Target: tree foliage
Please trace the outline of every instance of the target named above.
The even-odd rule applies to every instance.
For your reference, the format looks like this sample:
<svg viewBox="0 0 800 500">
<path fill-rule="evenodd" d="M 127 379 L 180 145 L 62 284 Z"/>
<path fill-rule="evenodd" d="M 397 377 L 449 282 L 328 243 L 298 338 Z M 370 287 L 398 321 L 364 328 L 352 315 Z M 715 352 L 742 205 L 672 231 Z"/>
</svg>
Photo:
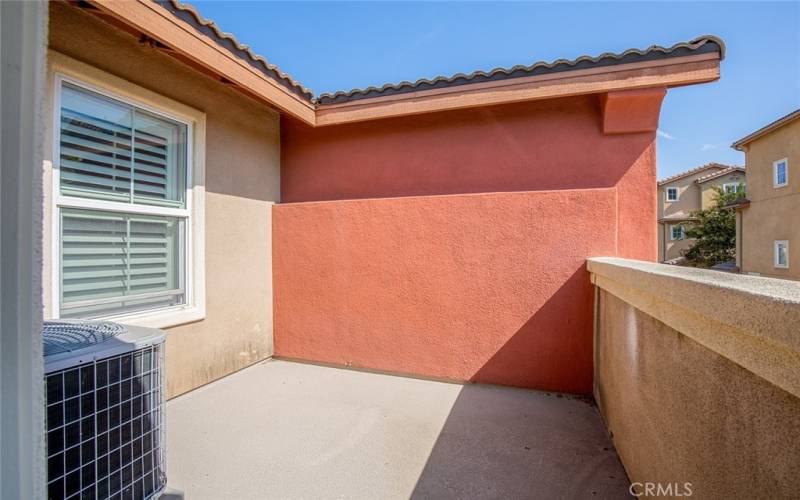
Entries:
<svg viewBox="0 0 800 500">
<path fill-rule="evenodd" d="M 735 260 L 736 239 L 736 226 L 735 211 L 730 208 L 724 208 L 726 204 L 745 196 L 744 185 L 740 184 L 736 192 L 726 193 L 719 187 L 714 187 L 715 192 L 713 205 L 706 209 L 695 211 L 690 214 L 698 220 L 684 230 L 686 237 L 695 239 L 693 246 L 685 252 L 684 256 L 689 264 L 698 267 L 710 267 L 719 263 Z"/>
</svg>

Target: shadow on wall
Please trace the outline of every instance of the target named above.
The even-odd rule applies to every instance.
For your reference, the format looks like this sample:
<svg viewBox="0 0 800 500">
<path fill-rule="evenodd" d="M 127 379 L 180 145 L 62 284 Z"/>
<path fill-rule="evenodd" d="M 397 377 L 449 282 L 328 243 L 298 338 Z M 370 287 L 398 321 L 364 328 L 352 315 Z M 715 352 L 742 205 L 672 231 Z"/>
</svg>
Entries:
<svg viewBox="0 0 800 500">
<path fill-rule="evenodd" d="M 600 107 L 596 96 L 580 96 L 392 118 L 334 126 L 313 128 L 285 117 L 281 124 L 281 199 L 285 202 L 296 202 L 473 193 L 598 188 L 610 188 L 618 184 L 654 142 L 654 132 L 608 135 L 602 133 Z"/>
<path fill-rule="evenodd" d="M 416 499 L 443 498 L 553 499 L 582 498 L 616 499 L 628 497 L 628 479 L 591 399 L 534 391 L 524 391 L 492 386 L 468 385 L 462 388 L 439 435 L 411 496 Z"/>
<path fill-rule="evenodd" d="M 587 394 L 591 392 L 592 369 L 592 348 L 593 292 L 585 265 L 581 265 L 536 311 L 469 380 L 473 382 L 491 383 L 519 387 L 556 388 L 569 392 Z M 558 332 L 570 332 L 570 335 L 557 335 Z"/>
</svg>

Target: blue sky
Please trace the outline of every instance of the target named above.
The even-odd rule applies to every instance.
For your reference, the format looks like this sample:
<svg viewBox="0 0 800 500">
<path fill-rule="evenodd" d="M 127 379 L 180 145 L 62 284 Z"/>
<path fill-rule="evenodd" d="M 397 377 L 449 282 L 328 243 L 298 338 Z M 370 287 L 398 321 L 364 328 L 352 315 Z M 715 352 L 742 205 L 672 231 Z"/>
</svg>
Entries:
<svg viewBox="0 0 800 500">
<path fill-rule="evenodd" d="M 200 12 L 316 93 L 340 90 L 497 67 L 620 51 L 633 47 L 644 48 L 652 44 L 669 45 L 707 33 L 723 37 L 728 50 L 720 82 L 670 90 L 663 104 L 658 142 L 658 175 L 664 177 L 710 161 L 743 164 L 743 155 L 731 149 L 729 144 L 800 106 L 800 2 L 619 3 L 601 2 L 579 3 L 429 3 L 249 2 L 193 1 Z"/>
</svg>

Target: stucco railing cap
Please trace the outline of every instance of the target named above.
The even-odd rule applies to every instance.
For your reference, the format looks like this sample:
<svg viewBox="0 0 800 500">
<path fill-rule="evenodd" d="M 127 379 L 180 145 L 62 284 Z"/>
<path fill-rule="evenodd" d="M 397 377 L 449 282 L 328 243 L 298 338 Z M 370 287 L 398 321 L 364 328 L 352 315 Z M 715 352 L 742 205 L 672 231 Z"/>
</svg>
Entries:
<svg viewBox="0 0 800 500">
<path fill-rule="evenodd" d="M 611 266 L 643 272 L 653 275 L 686 280 L 721 290 L 735 291 L 750 295 L 756 295 L 786 304 L 795 304 L 800 306 L 800 282 L 787 280 L 721 272 L 711 270 L 661 264 L 643 261 L 611 257 L 596 257 L 588 259 L 588 270 L 593 273 L 607 275 L 603 266 Z"/>
<path fill-rule="evenodd" d="M 587 265 L 593 283 L 650 316 L 796 396 L 800 398 L 800 282 L 735 274 L 617 258 L 590 258 Z"/>
</svg>

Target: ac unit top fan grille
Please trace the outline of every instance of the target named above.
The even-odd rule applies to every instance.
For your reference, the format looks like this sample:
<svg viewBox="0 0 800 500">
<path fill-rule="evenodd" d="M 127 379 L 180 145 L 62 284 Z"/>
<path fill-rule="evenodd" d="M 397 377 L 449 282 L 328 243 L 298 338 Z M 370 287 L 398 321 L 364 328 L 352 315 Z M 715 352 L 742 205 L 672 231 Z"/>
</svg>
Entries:
<svg viewBox="0 0 800 500">
<path fill-rule="evenodd" d="M 104 321 L 88 322 L 82 321 L 47 321 L 42 328 L 44 355 L 49 356 L 56 354 L 76 351 L 103 342 L 127 331 L 125 325 Z"/>
</svg>

